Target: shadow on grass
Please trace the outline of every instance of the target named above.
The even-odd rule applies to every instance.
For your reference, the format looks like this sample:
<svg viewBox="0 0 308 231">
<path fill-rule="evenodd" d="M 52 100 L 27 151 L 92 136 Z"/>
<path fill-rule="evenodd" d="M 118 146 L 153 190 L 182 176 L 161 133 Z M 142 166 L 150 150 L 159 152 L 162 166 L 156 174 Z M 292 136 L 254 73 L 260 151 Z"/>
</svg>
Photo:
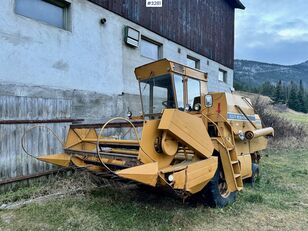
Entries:
<svg viewBox="0 0 308 231">
<path fill-rule="evenodd" d="M 194 211 L 197 209 L 196 204 L 189 202 L 183 203 L 182 199 L 178 197 L 171 191 L 155 188 L 151 189 L 146 187 L 131 186 L 133 187 L 123 187 L 122 189 L 110 187 L 93 190 L 89 195 L 93 203 L 89 208 L 93 213 L 93 209 L 98 216 L 105 216 L 106 219 L 110 218 L 110 222 L 115 219 L 117 220 L 117 226 L 129 228 L 144 227 L 151 226 L 151 228 L 157 228 L 160 230 L 179 227 L 179 228 L 188 227 L 194 223 L 197 213 Z"/>
</svg>

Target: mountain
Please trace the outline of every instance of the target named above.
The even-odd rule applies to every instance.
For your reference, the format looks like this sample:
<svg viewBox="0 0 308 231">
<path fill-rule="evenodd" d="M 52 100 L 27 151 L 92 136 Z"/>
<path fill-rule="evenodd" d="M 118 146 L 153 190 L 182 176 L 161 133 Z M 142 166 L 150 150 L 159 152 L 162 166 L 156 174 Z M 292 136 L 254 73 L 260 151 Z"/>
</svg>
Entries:
<svg viewBox="0 0 308 231">
<path fill-rule="evenodd" d="M 270 81 L 270 82 L 274 83 L 280 80 L 287 82 L 293 81 L 298 83 L 301 79 L 306 87 L 308 87 L 308 61 L 299 64 L 293 65 L 282 65 L 266 63 L 259 62 L 246 60 L 235 60 L 234 73 L 234 78 L 235 82 L 249 84 L 250 86 L 259 85 L 266 81 Z"/>
</svg>

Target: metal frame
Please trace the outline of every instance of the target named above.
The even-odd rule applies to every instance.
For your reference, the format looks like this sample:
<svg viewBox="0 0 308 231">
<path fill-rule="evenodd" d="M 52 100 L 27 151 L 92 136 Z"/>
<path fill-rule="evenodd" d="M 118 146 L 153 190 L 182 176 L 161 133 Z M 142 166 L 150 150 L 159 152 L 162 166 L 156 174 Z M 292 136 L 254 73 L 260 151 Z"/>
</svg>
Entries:
<svg viewBox="0 0 308 231">
<path fill-rule="evenodd" d="M 83 119 L 48 119 L 46 120 L 0 120 L 0 124 L 33 124 L 50 123 L 77 123 L 82 122 L 85 120 Z"/>
</svg>

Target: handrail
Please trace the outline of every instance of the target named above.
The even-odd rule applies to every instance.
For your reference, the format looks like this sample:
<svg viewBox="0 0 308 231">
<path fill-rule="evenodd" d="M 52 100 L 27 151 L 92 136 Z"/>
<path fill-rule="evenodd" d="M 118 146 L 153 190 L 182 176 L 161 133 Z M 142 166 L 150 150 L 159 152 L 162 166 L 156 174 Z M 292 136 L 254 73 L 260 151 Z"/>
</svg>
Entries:
<svg viewBox="0 0 308 231">
<path fill-rule="evenodd" d="M 219 128 L 217 124 L 206 115 L 202 112 L 201 113 L 202 117 L 203 116 L 216 126 L 217 130 L 218 130 L 218 134 L 220 134 L 220 136 L 223 137 L 222 134 L 222 133 Z M 225 146 L 227 146 L 224 139 L 222 138 L 222 139 L 223 142 Z"/>
<path fill-rule="evenodd" d="M 232 127 L 232 126 L 226 118 L 224 117 L 219 113 L 218 114 L 225 122 L 226 123 L 227 123 L 230 129 L 230 131 L 232 138 L 232 143 L 235 148 L 235 140 L 234 133 Z"/>
</svg>

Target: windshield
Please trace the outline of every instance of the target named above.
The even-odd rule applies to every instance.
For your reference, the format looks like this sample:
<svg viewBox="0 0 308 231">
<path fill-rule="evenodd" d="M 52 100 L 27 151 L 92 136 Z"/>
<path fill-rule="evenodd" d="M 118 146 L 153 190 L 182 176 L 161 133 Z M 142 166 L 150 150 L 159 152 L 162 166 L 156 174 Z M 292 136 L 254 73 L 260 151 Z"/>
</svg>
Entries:
<svg viewBox="0 0 308 231">
<path fill-rule="evenodd" d="M 163 109 L 168 108 L 175 108 L 175 104 L 174 95 L 170 74 L 166 75 L 165 75 L 145 80 L 140 82 L 140 89 L 142 100 L 143 111 L 145 115 L 150 114 L 156 114 L 161 113 Z"/>
</svg>

